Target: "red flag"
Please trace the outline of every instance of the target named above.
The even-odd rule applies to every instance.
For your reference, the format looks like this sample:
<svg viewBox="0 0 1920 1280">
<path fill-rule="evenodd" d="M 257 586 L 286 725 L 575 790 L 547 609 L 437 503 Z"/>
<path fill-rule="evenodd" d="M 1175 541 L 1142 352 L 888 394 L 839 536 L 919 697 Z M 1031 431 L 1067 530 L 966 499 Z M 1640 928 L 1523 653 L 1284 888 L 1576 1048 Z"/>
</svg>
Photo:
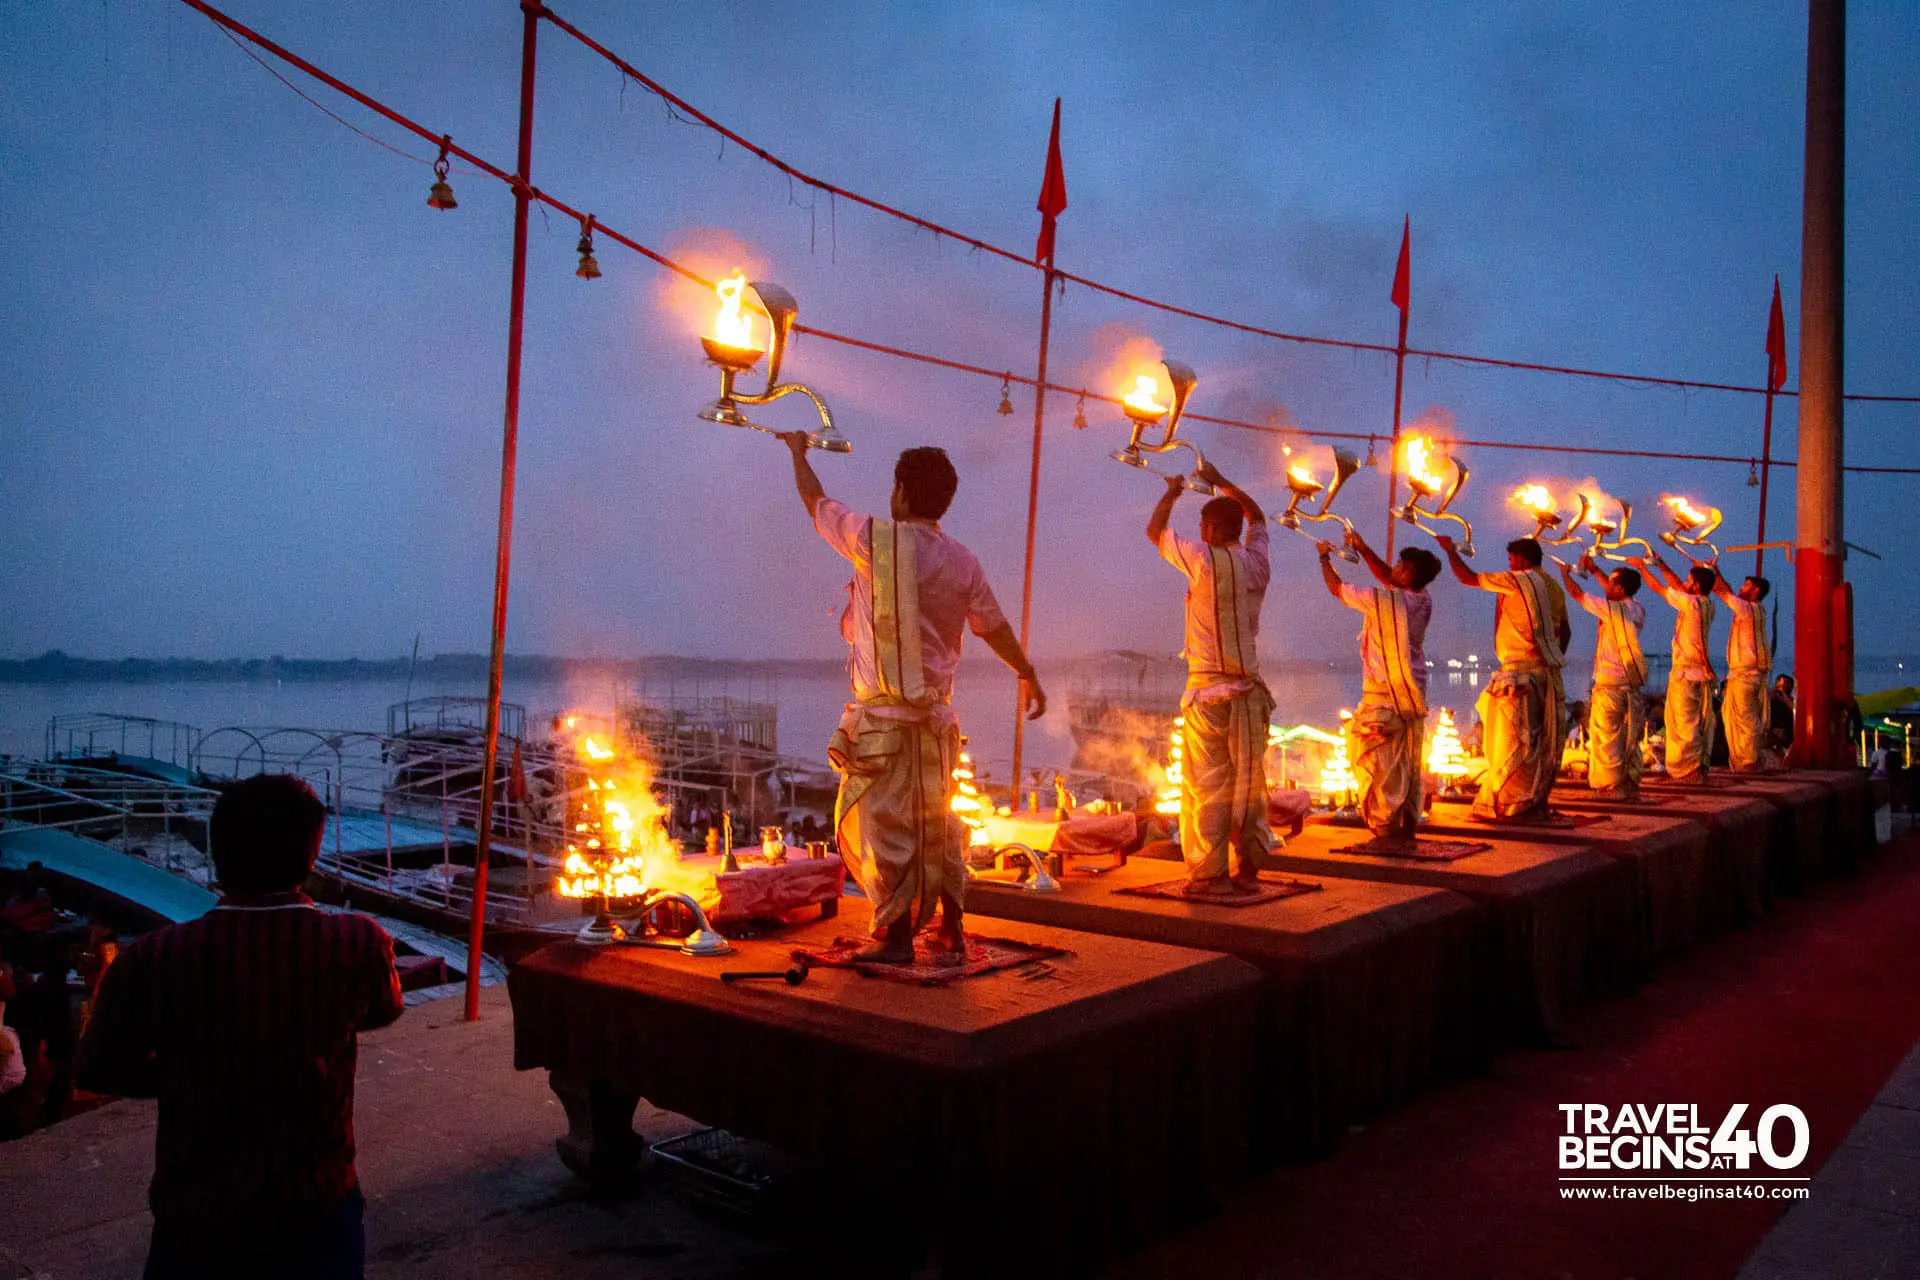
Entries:
<svg viewBox="0 0 1920 1280">
<path fill-rule="evenodd" d="M 1403 225 L 1403 237 L 1390 300 L 1403 312 L 1403 318 L 1410 308 L 1410 214 Z"/>
<path fill-rule="evenodd" d="M 1768 389 L 1776 392 L 1784 385 L 1787 375 L 1786 339 L 1779 283 L 1779 279 L 1776 274 L 1766 345 L 1769 365 L 1768 370 Z"/>
<path fill-rule="evenodd" d="M 1056 219 L 1067 207 L 1068 201 L 1060 147 L 1060 99 L 1056 98 L 1045 175 L 1036 208 L 1044 216 L 1036 247 L 1036 261 L 1051 267 L 1054 258 Z"/>
<path fill-rule="evenodd" d="M 507 791 L 509 802 L 524 804 L 529 800 L 528 779 L 524 768 L 519 738 L 514 738 L 513 743 Z"/>
</svg>

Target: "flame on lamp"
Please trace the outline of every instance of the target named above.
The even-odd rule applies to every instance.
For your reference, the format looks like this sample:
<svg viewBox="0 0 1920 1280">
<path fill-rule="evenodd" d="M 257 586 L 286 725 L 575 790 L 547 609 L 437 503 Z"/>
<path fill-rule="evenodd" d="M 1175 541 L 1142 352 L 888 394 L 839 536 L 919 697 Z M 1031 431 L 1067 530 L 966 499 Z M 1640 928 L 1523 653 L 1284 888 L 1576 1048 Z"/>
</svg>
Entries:
<svg viewBox="0 0 1920 1280">
<path fill-rule="evenodd" d="M 1547 487 L 1539 484 L 1527 484 L 1516 490 L 1513 495 L 1513 500 L 1537 516 L 1554 514 L 1554 499 Z"/>
<path fill-rule="evenodd" d="M 1424 496 L 1432 497 L 1440 493 L 1444 486 L 1444 478 L 1434 469 L 1435 455 L 1434 444 L 1431 438 L 1420 434 L 1412 434 L 1407 437 L 1402 446 L 1402 468 L 1414 488 Z"/>
<path fill-rule="evenodd" d="M 975 775 L 970 754 L 962 750 L 959 755 L 957 764 L 951 773 L 957 787 L 948 807 L 969 829 L 969 846 L 979 846 L 991 843 L 984 816 L 988 806 L 975 785 Z"/>
<path fill-rule="evenodd" d="M 600 737 L 584 734 L 575 741 L 576 754 L 587 773 L 586 790 L 572 805 L 567 819 L 570 830 L 560 874 L 554 880 L 555 893 L 564 898 L 634 899 L 657 887 L 684 888 L 698 896 L 703 876 L 679 870 L 677 853 L 666 826 L 667 811 L 653 795 L 651 771 L 639 758 L 624 757 Z"/>
<path fill-rule="evenodd" d="M 1184 726 L 1184 716 L 1176 718 L 1169 736 L 1170 742 L 1164 785 L 1157 794 L 1155 811 L 1163 815 L 1178 817 L 1182 807 L 1181 795 L 1184 778 L 1184 751 L 1182 741 L 1182 733 Z"/>
<path fill-rule="evenodd" d="M 1309 467 L 1296 463 L 1288 468 L 1290 486 L 1311 490 L 1316 490 L 1320 487 Z"/>
<path fill-rule="evenodd" d="M 1427 771 L 1444 782 L 1464 776 L 1467 771 L 1463 750 L 1451 710 L 1441 707 L 1438 722 L 1429 745 Z"/>
<path fill-rule="evenodd" d="M 1672 495 L 1663 499 L 1681 528 L 1689 530 L 1707 523 L 1709 517 L 1692 506 L 1686 497 L 1679 495 Z"/>
<path fill-rule="evenodd" d="M 1168 406 L 1157 403 L 1155 397 L 1158 387 L 1157 379 L 1149 374 L 1138 374 L 1135 379 L 1135 389 L 1123 399 L 1123 405 L 1131 414 L 1152 420 L 1164 415 L 1168 410 Z"/>
<path fill-rule="evenodd" d="M 764 349 L 754 342 L 752 313 L 743 307 L 742 302 L 747 283 L 744 274 L 738 272 L 716 284 L 715 291 L 720 299 L 720 306 L 714 321 L 714 338 L 719 343 L 743 350 L 760 351 Z"/>
<path fill-rule="evenodd" d="M 1337 735 L 1321 773 L 1321 788 L 1329 804 L 1340 807 L 1350 804 L 1352 796 L 1358 790 L 1358 781 L 1351 768 L 1345 733 Z M 1339 715 L 1343 722 L 1351 718 L 1352 711 L 1343 709 Z"/>
</svg>

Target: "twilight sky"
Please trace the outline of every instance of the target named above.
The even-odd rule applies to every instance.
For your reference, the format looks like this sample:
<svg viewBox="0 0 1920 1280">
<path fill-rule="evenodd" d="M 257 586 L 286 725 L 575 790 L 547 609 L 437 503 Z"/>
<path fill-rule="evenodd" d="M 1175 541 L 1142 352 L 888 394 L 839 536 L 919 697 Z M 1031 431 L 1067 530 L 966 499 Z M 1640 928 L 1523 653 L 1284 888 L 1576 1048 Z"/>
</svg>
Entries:
<svg viewBox="0 0 1920 1280">
<path fill-rule="evenodd" d="M 1049 111 L 1060 95 L 1070 205 L 1059 232 L 1061 266 L 1151 296 L 1289 331 L 1392 343 L 1389 287 L 1403 214 L 1414 221 L 1413 346 L 1714 381 L 1760 382 L 1770 281 L 1781 275 L 1796 386 L 1805 12 L 1797 3 L 1089 5 L 892 3 L 659 5 L 557 0 L 555 10 L 738 131 L 808 171 L 1010 248 L 1032 246 Z M 428 170 L 351 132 L 281 85 L 200 15 L 170 0 L 8 4 L 0 16 L 0 204 L 11 241 L 0 275 L 13 319 L 0 367 L 0 655 L 345 656 L 487 648 L 513 214 L 505 186 L 456 169 L 457 211 L 427 209 Z M 598 282 L 574 278 L 576 224 L 532 218 L 510 648 L 517 652 L 832 656 L 845 571 L 810 533 L 776 442 L 694 420 L 716 383 L 660 269 L 605 240 Z M 805 190 L 694 125 L 551 26 L 542 26 L 533 182 L 637 239 L 709 269 L 739 265 L 794 290 L 806 323 L 1030 375 L 1041 299 L 1037 273 Z M 830 494 L 882 508 L 899 448 L 942 443 L 963 475 L 947 529 L 973 546 L 1017 619 L 1032 399 L 998 417 L 998 384 L 802 338 L 787 367 L 826 394 L 858 452 L 818 461 Z M 1916 393 L 1920 18 L 1910 2 L 1850 5 L 1846 385 L 1850 393 Z M 1126 435 L 1117 410 L 1090 405 L 1091 430 L 1071 430 L 1072 400 L 1049 401 L 1034 625 L 1036 657 L 1178 646 L 1180 584 L 1139 534 L 1159 485 L 1104 458 Z M 235 17 L 505 168 L 512 168 L 521 18 L 512 0 L 229 2 Z M 1147 336 L 1200 370 L 1195 411 L 1383 434 L 1391 425 L 1392 360 L 1248 337 L 1069 287 L 1055 309 L 1053 378 L 1111 388 L 1111 353 L 1128 336 Z M 1441 409 L 1464 436 L 1758 454 L 1761 400 L 1414 361 L 1407 366 L 1406 417 Z M 1673 488 L 1726 508 L 1729 542 L 1750 541 L 1757 503 L 1744 466 L 1629 463 L 1479 450 L 1465 499 L 1490 565 L 1523 524 L 1503 499 L 1522 480 L 1588 477 L 1642 504 Z M 1887 560 L 1853 559 L 1862 653 L 1906 653 L 1919 616 L 1906 541 L 1920 477 L 1849 476 L 1846 533 Z M 1278 532 L 1263 651 L 1272 658 L 1345 655 L 1356 623 L 1319 589 L 1310 546 Z M 1849 405 L 1849 461 L 1920 466 L 1920 406 Z M 1199 424 L 1190 431 L 1224 470 L 1281 506 L 1277 438 Z M 1443 583 L 1429 652 L 1486 648 L 1490 604 Z M 419 158 L 426 145 L 288 70 L 302 88 L 367 132 Z M 1385 478 L 1362 473 L 1342 503 L 1379 537 Z M 1776 472 L 1773 530 L 1790 537 L 1794 480 Z M 792 399 L 760 412 L 778 426 L 805 426 L 810 411 Z M 1775 449 L 1793 454 L 1794 401 L 1779 401 Z"/>
</svg>

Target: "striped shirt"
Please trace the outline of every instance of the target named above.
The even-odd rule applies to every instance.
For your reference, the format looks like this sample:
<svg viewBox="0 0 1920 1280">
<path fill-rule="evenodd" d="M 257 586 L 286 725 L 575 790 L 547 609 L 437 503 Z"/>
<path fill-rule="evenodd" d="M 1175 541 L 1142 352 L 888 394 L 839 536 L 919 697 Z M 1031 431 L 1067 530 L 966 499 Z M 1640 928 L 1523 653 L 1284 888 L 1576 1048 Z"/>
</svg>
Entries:
<svg viewBox="0 0 1920 1280">
<path fill-rule="evenodd" d="M 302 893 L 250 897 L 228 896 L 201 918 L 157 930 L 127 947 L 107 971 L 77 1057 L 77 1082 L 90 1091 L 159 1098 L 155 1170 L 148 1200 L 157 1221 L 216 1229 L 292 1227 L 317 1221 L 339 1206 L 357 1185 L 352 1117 L 358 1032 L 391 1024 L 404 1009 L 389 936 L 366 917 L 322 912 Z"/>
<path fill-rule="evenodd" d="M 1168 528 L 1157 543 L 1162 557 L 1187 577 L 1183 654 L 1188 662 L 1189 678 L 1182 705 L 1226 699 L 1255 688 L 1259 681 L 1257 642 L 1261 609 L 1270 580 L 1269 536 L 1265 521 L 1249 521 L 1243 541 L 1218 547 L 1181 537 Z"/>
</svg>

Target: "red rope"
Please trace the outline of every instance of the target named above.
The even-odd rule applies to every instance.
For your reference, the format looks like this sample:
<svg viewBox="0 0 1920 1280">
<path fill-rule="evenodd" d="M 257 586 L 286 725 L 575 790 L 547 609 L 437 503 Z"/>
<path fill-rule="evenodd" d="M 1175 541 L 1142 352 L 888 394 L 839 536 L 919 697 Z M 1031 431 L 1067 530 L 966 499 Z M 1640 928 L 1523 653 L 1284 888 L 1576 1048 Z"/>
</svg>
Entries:
<svg viewBox="0 0 1920 1280">
<path fill-rule="evenodd" d="M 858 193 L 803 171 L 724 125 L 640 71 L 604 45 L 541 4 L 540 15 L 619 69 L 622 73 L 687 116 L 796 181 L 1034 270 L 1046 270 L 1037 260 Z M 1153 309 L 1245 333 L 1295 343 L 1395 354 L 1398 347 L 1293 333 L 1242 322 L 1162 301 L 1055 268 L 1054 274 L 1088 289 Z M 1479 356 L 1435 350 L 1408 349 L 1409 356 L 1517 370 L 1682 388 L 1765 395 L 1766 387 L 1631 374 Z M 1920 396 L 1846 395 L 1847 400 L 1920 404 Z M 1780 389 L 1774 394 L 1797 397 L 1797 390 Z"/>
<path fill-rule="evenodd" d="M 448 149 L 483 172 L 517 189 L 520 179 L 345 83 L 199 0 L 181 0 L 220 25 L 420 137 Z M 795 325 L 795 331 L 847 346 L 933 366 L 1013 382 L 1039 390 L 1119 405 L 1122 397 L 1049 382 L 1043 386 L 1034 378 L 804 325 Z M 1617 449 L 1495 440 L 1462 439 L 1454 442 L 1466 447 L 1720 463 L 1755 463 L 1754 458 L 1725 455 Z M 1191 413 L 1188 420 L 1291 438 L 1377 441 L 1378 434 L 1304 429 Z M 714 282 L 594 217 L 595 231 L 694 283 L 711 289 Z M 547 192 L 528 186 L 529 197 L 583 223 L 588 215 Z M 1854 472 L 1920 475 L 1920 468 L 1849 467 L 1843 469 Z M 1772 466 L 1794 467 L 1793 460 L 1773 459 Z"/>
</svg>

